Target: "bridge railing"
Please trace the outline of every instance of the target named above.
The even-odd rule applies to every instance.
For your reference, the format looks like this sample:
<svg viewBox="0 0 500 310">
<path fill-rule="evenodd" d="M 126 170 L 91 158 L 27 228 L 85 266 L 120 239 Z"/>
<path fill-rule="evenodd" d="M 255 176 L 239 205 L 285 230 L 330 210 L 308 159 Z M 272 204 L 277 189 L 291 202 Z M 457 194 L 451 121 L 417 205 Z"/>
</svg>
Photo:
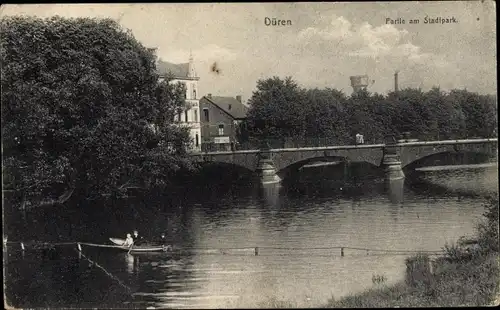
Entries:
<svg viewBox="0 0 500 310">
<path fill-rule="evenodd" d="M 207 144 L 205 143 L 201 145 L 201 152 L 223 152 L 240 151 L 270 149 L 295 148 L 318 147 L 343 146 L 356 145 L 355 136 L 351 139 L 341 139 L 337 140 L 332 138 L 318 137 L 310 137 L 306 138 L 270 138 L 263 140 L 259 140 L 255 139 L 241 143 L 227 144 Z M 364 145 L 383 144 L 390 145 L 390 144 L 410 142 L 431 142 L 436 140 L 424 135 L 415 136 L 407 135 L 390 135 L 383 138 L 376 138 L 364 137 Z M 460 137 L 453 139 L 442 139 L 437 141 L 452 140 L 479 139 L 484 138 L 475 136 L 473 137 Z"/>
<path fill-rule="evenodd" d="M 273 149 L 282 148 L 293 148 L 316 147 L 336 146 L 351 145 L 356 145 L 356 140 L 354 136 L 352 139 L 338 139 L 326 137 L 309 137 L 303 138 L 289 137 L 287 138 L 270 138 L 260 141 L 255 140 L 246 142 L 240 144 L 236 144 L 236 150 L 249 150 L 262 149 L 266 147 Z M 365 138 L 364 144 L 382 144 L 386 140 L 382 139 Z"/>
</svg>

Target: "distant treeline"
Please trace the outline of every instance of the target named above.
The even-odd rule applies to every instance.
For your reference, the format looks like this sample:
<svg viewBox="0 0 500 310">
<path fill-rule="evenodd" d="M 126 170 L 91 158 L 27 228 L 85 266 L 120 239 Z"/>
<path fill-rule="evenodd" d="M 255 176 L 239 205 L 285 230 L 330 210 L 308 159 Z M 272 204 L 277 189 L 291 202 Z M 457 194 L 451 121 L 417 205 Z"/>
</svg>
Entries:
<svg viewBox="0 0 500 310">
<path fill-rule="evenodd" d="M 426 92 L 419 89 L 405 89 L 385 95 L 374 94 L 364 91 L 348 96 L 336 89 L 307 89 L 301 87 L 289 77 L 285 80 L 276 77 L 258 81 L 256 90 L 249 101 L 250 108 L 247 120 L 241 124 L 240 136 L 242 143 L 260 143 L 264 140 L 285 142 L 289 141 L 307 143 L 352 144 L 357 133 L 364 135 L 365 143 L 379 143 L 384 141 L 387 136 L 398 138 L 406 136 L 423 140 L 437 140 L 482 137 L 497 137 L 497 110 L 496 97 L 491 95 L 482 95 L 464 90 L 453 90 L 445 93 L 436 87 Z"/>
</svg>

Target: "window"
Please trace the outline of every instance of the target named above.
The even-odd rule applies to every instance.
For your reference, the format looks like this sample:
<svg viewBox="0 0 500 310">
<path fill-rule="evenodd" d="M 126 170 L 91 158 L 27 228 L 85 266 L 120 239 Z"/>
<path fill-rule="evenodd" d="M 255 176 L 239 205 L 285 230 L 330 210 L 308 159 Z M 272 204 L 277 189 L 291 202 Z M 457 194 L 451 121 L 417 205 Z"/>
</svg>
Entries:
<svg viewBox="0 0 500 310">
<path fill-rule="evenodd" d="M 195 109 L 193 110 L 194 114 L 194 120 L 192 121 L 197 122 L 198 122 L 198 115 L 197 111 L 199 110 Z"/>
<path fill-rule="evenodd" d="M 225 135 L 224 134 L 224 124 L 219 124 L 218 128 L 218 132 L 219 136 Z"/>
<path fill-rule="evenodd" d="M 185 122 L 188 122 L 188 110 L 185 110 Z"/>
<path fill-rule="evenodd" d="M 179 111 L 177 117 L 177 119 L 180 123 L 181 121 L 181 112 Z"/>
<path fill-rule="evenodd" d="M 199 145 L 199 136 L 197 133 L 195 136 L 195 146 L 198 147 Z"/>
<path fill-rule="evenodd" d="M 196 89 L 195 84 L 192 84 L 192 89 L 193 89 L 192 94 L 192 96 L 193 94 L 192 99 L 197 99 L 196 97 L 197 93 L 196 95 Z"/>
<path fill-rule="evenodd" d="M 204 108 L 203 110 L 204 114 L 204 120 L 205 122 L 209 122 L 209 112 L 208 108 Z"/>
</svg>

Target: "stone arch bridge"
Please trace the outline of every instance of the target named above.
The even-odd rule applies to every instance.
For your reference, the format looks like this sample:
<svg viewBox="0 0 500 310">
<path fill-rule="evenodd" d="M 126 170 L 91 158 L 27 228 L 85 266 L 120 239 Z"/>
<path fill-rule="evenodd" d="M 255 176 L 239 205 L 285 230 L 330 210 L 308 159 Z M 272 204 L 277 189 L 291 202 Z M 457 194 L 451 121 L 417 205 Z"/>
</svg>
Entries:
<svg viewBox="0 0 500 310">
<path fill-rule="evenodd" d="M 279 182 L 278 172 L 288 167 L 315 159 L 342 158 L 349 162 L 367 162 L 385 169 L 387 179 L 391 180 L 404 178 L 403 168 L 423 158 L 440 153 L 463 153 L 468 152 L 485 154 L 491 157 L 497 157 L 497 138 L 492 139 L 479 139 L 432 141 L 409 142 L 390 144 L 358 145 L 335 146 L 257 150 L 250 150 L 227 152 L 213 152 L 192 154 L 193 159 L 199 162 L 221 162 L 241 166 L 258 173 L 263 184 Z"/>
</svg>

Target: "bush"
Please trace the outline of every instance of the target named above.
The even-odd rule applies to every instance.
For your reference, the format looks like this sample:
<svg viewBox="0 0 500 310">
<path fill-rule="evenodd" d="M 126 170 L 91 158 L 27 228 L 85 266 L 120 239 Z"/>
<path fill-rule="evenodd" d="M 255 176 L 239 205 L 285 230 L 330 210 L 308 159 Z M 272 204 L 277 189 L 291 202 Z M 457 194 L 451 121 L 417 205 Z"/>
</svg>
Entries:
<svg viewBox="0 0 500 310">
<path fill-rule="evenodd" d="M 431 261 L 428 255 L 422 254 L 417 254 L 416 256 L 410 257 L 405 260 L 406 268 L 406 282 L 409 286 L 416 287 L 426 287 L 430 285 L 432 281 Z"/>
<path fill-rule="evenodd" d="M 479 223 L 477 227 L 478 237 L 478 243 L 480 250 L 484 253 L 499 252 L 499 204 L 498 197 L 488 197 L 487 201 L 485 202 L 484 206 L 486 210 L 483 214 L 485 220 Z"/>
<path fill-rule="evenodd" d="M 372 283 L 375 285 L 381 285 L 386 283 L 387 279 L 384 275 L 373 275 L 372 278 Z"/>
</svg>

